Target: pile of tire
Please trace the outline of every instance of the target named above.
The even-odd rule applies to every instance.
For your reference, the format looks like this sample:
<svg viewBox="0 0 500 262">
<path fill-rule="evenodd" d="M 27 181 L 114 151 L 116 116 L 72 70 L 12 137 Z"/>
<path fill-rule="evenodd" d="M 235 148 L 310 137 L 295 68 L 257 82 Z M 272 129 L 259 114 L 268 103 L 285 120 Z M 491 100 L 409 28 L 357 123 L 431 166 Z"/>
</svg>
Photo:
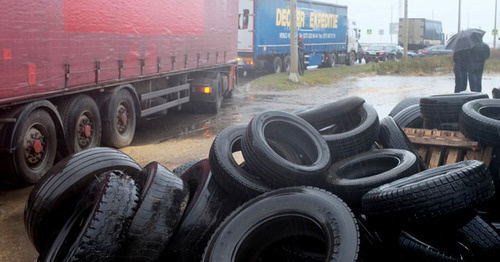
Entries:
<svg viewBox="0 0 500 262">
<path fill-rule="evenodd" d="M 246 125 L 229 127 L 220 132 L 211 146 L 208 158 L 191 160 L 171 171 L 154 161 L 142 168 L 133 159 L 117 150 L 106 148 L 89 149 L 70 156 L 53 167 L 32 190 L 25 209 L 25 225 L 32 242 L 40 254 L 39 261 L 340 261 L 497 261 L 500 249 L 500 236 L 491 223 L 496 218 L 493 212 L 482 211 L 486 203 L 494 198 L 495 189 L 490 170 L 483 162 L 471 160 L 427 170 L 425 164 L 398 124 L 389 116 L 380 120 L 374 108 L 359 97 L 348 98 L 295 113 L 269 111 L 258 114 Z"/>
</svg>

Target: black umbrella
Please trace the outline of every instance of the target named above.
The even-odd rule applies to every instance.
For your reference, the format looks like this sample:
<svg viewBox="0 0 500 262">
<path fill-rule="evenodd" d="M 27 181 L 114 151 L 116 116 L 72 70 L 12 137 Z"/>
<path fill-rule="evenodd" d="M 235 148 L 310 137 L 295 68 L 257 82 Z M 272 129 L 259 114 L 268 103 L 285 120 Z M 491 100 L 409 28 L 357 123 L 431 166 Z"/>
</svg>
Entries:
<svg viewBox="0 0 500 262">
<path fill-rule="evenodd" d="M 464 50 L 471 49 L 474 44 L 481 43 L 483 37 L 485 33 L 486 32 L 480 29 L 468 29 L 460 32 L 452 36 L 448 41 L 446 47 L 446 49 L 450 49 L 455 51 L 455 52 Z"/>
</svg>

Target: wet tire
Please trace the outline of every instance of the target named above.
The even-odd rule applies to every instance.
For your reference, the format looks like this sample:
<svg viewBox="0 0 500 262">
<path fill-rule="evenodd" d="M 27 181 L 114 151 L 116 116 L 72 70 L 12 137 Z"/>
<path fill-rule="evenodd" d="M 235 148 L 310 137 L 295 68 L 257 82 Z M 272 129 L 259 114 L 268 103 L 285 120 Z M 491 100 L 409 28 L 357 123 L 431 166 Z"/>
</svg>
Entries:
<svg viewBox="0 0 500 262">
<path fill-rule="evenodd" d="M 418 105 L 413 105 L 408 107 L 404 109 L 398 113 L 393 117 L 394 121 L 401 127 L 416 128 L 423 128 L 423 120 L 422 116 L 420 112 L 420 105 L 416 104 Z"/>
<path fill-rule="evenodd" d="M 495 99 L 500 99 L 500 88 L 493 88 L 492 91 L 492 97 Z"/>
<path fill-rule="evenodd" d="M 6 162 L 6 170 L 0 176 L 3 182 L 7 184 L 22 186 L 34 184 L 38 182 L 41 178 L 53 165 L 56 157 L 57 147 L 57 139 L 55 125 L 48 112 L 38 109 L 31 112 L 23 121 L 19 123 L 20 127 L 14 136 L 17 140 L 15 143 L 15 149 Z"/>
<path fill-rule="evenodd" d="M 78 153 L 68 157 L 57 163 L 35 186 L 30 193 L 26 206 L 24 216 L 25 226 L 29 237 L 36 249 L 40 252 L 47 248 L 55 238 L 57 233 L 65 223 L 73 210 L 73 206 L 79 198 L 83 197 L 81 193 L 87 186 L 91 182 L 98 179 L 98 175 L 111 170 L 119 170 L 130 176 L 136 177 L 140 174 L 141 168 L 132 158 L 115 149 L 105 148 L 93 148 Z"/>
<path fill-rule="evenodd" d="M 459 116 L 463 105 L 468 102 L 479 99 L 488 98 L 488 94 L 476 93 L 457 93 L 455 94 L 437 95 L 426 97 L 421 98 L 420 103 L 422 118 L 427 119 L 435 123 L 458 123 Z"/>
<path fill-rule="evenodd" d="M 379 136 L 377 141 L 385 148 L 402 149 L 412 152 L 417 158 L 417 162 L 420 171 L 426 170 L 427 168 L 425 161 L 420 154 L 413 144 L 401 128 L 395 121 L 392 117 L 389 116 L 382 119 L 380 123 L 380 131 Z"/>
<path fill-rule="evenodd" d="M 97 147 L 100 145 L 101 137 L 101 119 L 99 109 L 95 101 L 89 95 L 79 95 L 73 97 L 66 101 L 61 102 L 58 106 L 58 110 L 60 113 L 64 126 L 66 137 L 66 142 L 69 148 L 70 154 L 76 153 L 89 148 Z"/>
<path fill-rule="evenodd" d="M 500 100 L 492 99 L 483 99 L 479 100 L 474 100 L 463 105 L 462 109 L 462 113 L 460 117 L 460 129 L 466 136 L 475 140 L 484 145 L 497 147 L 500 146 Z"/>
<path fill-rule="evenodd" d="M 409 107 L 410 106 L 420 104 L 420 101 L 421 97 L 409 97 L 396 104 L 390 112 L 389 115 L 390 116 L 394 117 L 396 114 Z"/>
<path fill-rule="evenodd" d="M 295 115 L 283 112 L 275 111 L 268 111 L 257 115 L 251 120 L 242 139 L 242 153 L 248 167 L 253 174 L 257 174 L 264 183 L 272 188 L 276 188 L 297 185 L 316 185 L 323 180 L 325 174 L 330 164 L 330 152 L 326 143 L 317 130 L 304 120 Z M 290 154 L 300 156 L 300 159 L 291 159 L 284 154 L 280 155 L 280 153 L 268 144 L 269 139 L 279 145 L 285 145 L 290 148 Z"/>
<path fill-rule="evenodd" d="M 188 187 L 190 194 L 188 204 L 181 221 L 161 257 L 160 261 L 200 261 L 204 249 L 210 237 L 222 220 L 232 212 L 235 208 L 241 204 L 239 200 L 227 194 L 213 178 L 209 165 L 208 158 L 191 167 L 181 178 Z"/>
<path fill-rule="evenodd" d="M 324 261 L 357 261 L 360 240 L 358 228 L 353 214 L 345 203 L 334 195 L 325 191 L 313 188 L 293 187 L 272 191 L 257 197 L 241 206 L 223 221 L 211 238 L 205 250 L 202 261 L 215 261 L 219 262 L 244 260 L 249 261 L 288 261 L 282 257 L 268 257 L 269 251 L 289 241 L 297 243 L 318 243 L 319 254 L 324 254 Z"/>
<path fill-rule="evenodd" d="M 379 121 L 378 114 L 372 105 L 364 104 L 349 115 L 348 118 L 351 122 L 351 128 L 342 130 L 331 134 L 323 134 L 323 138 L 327 142 L 331 155 L 333 161 L 355 155 L 370 150 L 379 134 Z"/>
<path fill-rule="evenodd" d="M 289 73 L 290 73 L 291 65 L 291 58 L 288 54 L 287 57 L 286 55 L 283 61 L 283 71 Z"/>
<path fill-rule="evenodd" d="M 232 197 L 241 198 L 243 202 L 271 190 L 266 185 L 250 174 L 237 163 L 233 157 L 233 153 L 241 151 L 241 141 L 246 129 L 245 126 L 228 127 L 218 134 L 211 146 L 209 154 L 209 159 L 214 178 Z"/>
<path fill-rule="evenodd" d="M 180 178 L 176 176 L 170 171 L 156 162 L 152 162 L 145 167 L 147 170 L 147 180 L 142 191 L 139 201 L 139 208 L 130 223 L 130 227 L 126 239 L 126 243 L 120 253 L 119 257 L 125 261 L 156 261 L 172 236 L 176 230 L 184 212 L 188 202 L 189 196 L 188 188 Z"/>
<path fill-rule="evenodd" d="M 346 115 L 351 112 L 356 110 L 366 102 L 362 97 L 352 96 L 344 99 L 329 103 L 306 110 L 296 113 L 296 115 L 300 117 L 317 129 L 320 130 L 328 126 L 330 126 L 338 122 L 339 118 Z"/>
<path fill-rule="evenodd" d="M 484 163 L 476 160 L 469 160 L 437 167 L 416 174 L 381 186 L 370 191 L 363 196 L 362 203 L 365 212 L 372 222 L 383 225 L 391 225 L 391 223 L 400 223 L 404 224 L 430 221 L 448 216 L 452 219 L 451 215 L 474 208 L 489 198 L 494 195 L 494 185 L 488 170 Z"/>
<path fill-rule="evenodd" d="M 495 229 L 478 216 L 476 216 L 467 223 L 457 231 L 459 240 L 472 251 L 472 253 L 481 261 L 490 262 L 497 261 L 500 255 L 500 236 L 495 230 Z"/>
<path fill-rule="evenodd" d="M 65 224 L 71 229 L 62 231 L 63 235 L 59 235 L 55 244 L 60 245 L 51 247 L 51 259 L 46 261 L 112 261 L 120 249 L 130 222 L 135 213 L 138 199 L 138 189 L 131 177 L 127 176 L 119 171 L 112 171 L 102 176 L 101 187 L 94 200 L 88 199 L 94 203 L 87 212 L 82 213 L 84 219 L 77 223 Z M 77 220 L 70 221 L 71 222 L 78 222 L 78 218 Z"/>
<path fill-rule="evenodd" d="M 353 208 L 361 208 L 361 200 L 364 194 L 372 189 L 395 180 L 412 175 L 418 172 L 418 168 L 415 155 L 408 151 L 396 149 L 382 149 L 370 151 L 341 160 L 330 167 L 326 180 L 326 188 L 341 198 Z"/>
<path fill-rule="evenodd" d="M 418 262 L 416 261 L 443 262 L 459 262 L 464 260 L 461 254 L 452 254 L 431 245 L 417 238 L 406 231 L 402 231 L 397 241 L 397 248 L 399 256 L 400 261 L 411 261 Z"/>
<path fill-rule="evenodd" d="M 134 100 L 129 90 L 121 89 L 111 95 L 110 99 L 104 105 L 102 119 L 102 142 L 107 146 L 117 148 L 121 148 L 129 145 L 132 141 L 134 136 L 136 124 L 136 114 Z"/>
<path fill-rule="evenodd" d="M 283 66 L 283 65 L 281 57 L 277 56 L 270 60 L 270 64 L 269 67 L 270 73 L 273 73 L 278 74 L 282 72 Z"/>
</svg>

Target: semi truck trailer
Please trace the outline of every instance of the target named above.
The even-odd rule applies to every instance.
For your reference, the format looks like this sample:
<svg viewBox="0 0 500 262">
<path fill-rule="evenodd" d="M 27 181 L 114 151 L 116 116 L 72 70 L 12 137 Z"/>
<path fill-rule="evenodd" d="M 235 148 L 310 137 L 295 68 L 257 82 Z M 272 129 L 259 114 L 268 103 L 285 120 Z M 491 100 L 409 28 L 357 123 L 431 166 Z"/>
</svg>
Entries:
<svg viewBox="0 0 500 262">
<path fill-rule="evenodd" d="M 290 66 L 290 0 L 239 0 L 238 49 L 239 64 L 238 69 L 242 71 L 265 69 L 275 73 L 289 70 Z M 347 15 L 347 6 L 304 0 L 297 0 L 297 19 L 298 37 L 302 37 L 306 48 L 305 55 L 306 65 L 315 65 L 327 67 L 333 66 L 337 63 L 353 64 L 358 56 L 358 42 L 361 32 L 356 27 L 354 22 L 349 22 Z"/>
<path fill-rule="evenodd" d="M 423 18 L 408 18 L 408 50 L 412 50 L 416 51 L 423 48 L 434 45 L 440 45 L 444 44 L 444 34 L 442 28 L 442 23 L 439 21 L 431 20 Z M 404 45 L 405 36 L 404 31 L 404 19 L 400 17 L 399 23 L 399 27 L 398 42 L 400 46 Z"/>
<path fill-rule="evenodd" d="M 238 5 L 237 1 L 217 0 L 110 1 L 46 0 L 37 1 L 25 0 L 0 0 L 0 145 L 0 158 L 4 167 L 0 176 L 4 183 L 23 185 L 36 183 L 59 159 L 70 154 L 96 146 L 124 147 L 130 144 L 133 138 L 138 118 L 148 118 L 185 107 L 196 108 L 200 111 L 216 113 L 220 108 L 223 97 L 230 95 L 234 87 L 237 62 L 237 33 Z"/>
</svg>

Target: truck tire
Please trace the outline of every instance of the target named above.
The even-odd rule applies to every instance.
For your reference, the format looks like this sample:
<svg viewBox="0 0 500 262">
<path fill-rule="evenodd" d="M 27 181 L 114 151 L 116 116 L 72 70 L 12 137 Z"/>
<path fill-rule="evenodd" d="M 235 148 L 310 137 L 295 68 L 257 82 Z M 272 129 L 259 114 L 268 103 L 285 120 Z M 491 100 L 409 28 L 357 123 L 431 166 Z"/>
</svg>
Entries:
<svg viewBox="0 0 500 262">
<path fill-rule="evenodd" d="M 292 187 L 272 191 L 251 200 L 239 207 L 220 224 L 208 243 L 201 261 L 212 262 L 238 261 L 242 258 L 246 261 L 290 261 L 284 257 L 274 258 L 268 254 L 273 247 L 278 247 L 285 242 L 298 243 L 307 246 L 312 242 L 317 244 L 320 254 L 325 255 L 321 261 L 357 261 L 360 243 L 359 229 L 353 214 L 349 207 L 338 197 L 328 192 L 316 188 L 304 187 Z"/>
<path fill-rule="evenodd" d="M 424 122 L 420 112 L 420 105 L 416 104 L 404 109 L 393 117 L 394 121 L 401 127 L 416 128 L 423 128 L 423 122 Z"/>
<path fill-rule="evenodd" d="M 28 235 L 36 249 L 40 252 L 44 250 L 54 239 L 54 233 L 58 232 L 66 221 L 73 206 L 77 199 L 82 197 L 81 192 L 91 181 L 96 180 L 99 175 L 110 170 L 119 170 L 134 178 L 140 175 L 141 167 L 130 157 L 115 149 L 107 148 L 92 148 L 75 154 L 60 161 L 37 183 L 30 193 L 26 206 L 24 216 L 25 225 Z"/>
<path fill-rule="evenodd" d="M 459 119 L 460 129 L 466 136 L 478 141 L 480 143 L 484 145 L 499 147 L 500 145 L 500 100 L 494 99 L 481 99 L 477 100 L 471 101 L 463 105 L 461 114 Z"/>
<path fill-rule="evenodd" d="M 240 198 L 245 201 L 271 190 L 271 189 L 264 184 L 258 179 L 244 170 L 234 159 L 233 154 L 235 152 L 241 151 L 241 141 L 246 129 L 246 126 L 233 126 L 225 129 L 217 135 L 210 149 L 209 156 L 210 165 L 213 173 L 214 179 L 231 194 L 232 197 Z"/>
<path fill-rule="evenodd" d="M 257 115 L 251 120 L 242 139 L 242 153 L 245 159 L 247 165 L 255 174 L 259 174 L 261 180 L 265 182 L 269 187 L 274 188 L 297 185 L 309 185 L 313 186 L 322 181 L 330 163 L 330 151 L 327 144 L 318 131 L 303 119 L 295 115 L 279 111 L 268 111 Z M 280 155 L 278 150 L 272 147 L 268 142 L 270 139 L 278 145 L 283 144 L 289 146 L 293 151 L 288 152 L 287 155 Z M 301 157 L 299 162 L 294 156 L 291 160 L 288 156 L 297 155 Z"/>
<path fill-rule="evenodd" d="M 381 149 L 369 151 L 337 162 L 333 165 L 329 169 L 325 184 L 327 189 L 341 198 L 349 205 L 353 208 L 361 208 L 361 200 L 364 194 L 372 189 L 395 180 L 412 175 L 418 172 L 418 168 L 415 155 L 406 150 L 396 149 Z"/>
<path fill-rule="evenodd" d="M 381 186 L 370 191 L 363 196 L 362 204 L 368 218 L 374 223 L 381 225 L 405 224 L 430 221 L 445 217 L 448 219 L 461 218 L 460 212 L 464 212 L 474 208 L 494 195 L 494 184 L 487 168 L 484 163 L 476 160 L 469 160 L 442 166 L 424 171 L 416 174 Z"/>
<path fill-rule="evenodd" d="M 136 124 L 136 114 L 134 100 L 131 94 L 128 90 L 123 88 L 112 94 L 109 100 L 105 105 L 104 110 L 102 128 L 102 141 L 105 145 L 116 148 L 121 148 L 129 145 L 131 142 L 134 136 Z"/>
<path fill-rule="evenodd" d="M 152 162 L 145 167 L 147 170 L 147 180 L 141 193 L 139 200 L 139 206 L 135 215 L 131 221 L 125 244 L 119 256 L 120 260 L 125 261 L 157 261 L 161 253 L 174 233 L 181 219 L 189 199 L 189 192 L 187 187 L 182 180 L 167 169 L 156 162 Z"/>
<path fill-rule="evenodd" d="M 472 251 L 472 253 L 479 259 L 481 259 L 477 261 L 493 262 L 498 260 L 500 253 L 500 235 L 496 232 L 494 228 L 478 216 L 475 216 L 462 227 L 457 230 L 459 240 Z"/>
<path fill-rule="evenodd" d="M 62 119 L 66 136 L 66 142 L 69 148 L 70 154 L 76 153 L 86 149 L 99 146 L 101 139 L 101 119 L 98 107 L 95 101 L 89 95 L 77 95 L 66 101 L 61 102 L 57 107 Z"/>
<path fill-rule="evenodd" d="M 420 103 L 420 101 L 421 97 L 408 97 L 396 104 L 392 109 L 388 115 L 392 117 L 393 117 L 398 113 L 407 108 L 410 106 L 415 105 Z"/>
<path fill-rule="evenodd" d="M 37 109 L 30 113 L 27 117 L 20 122 L 20 127 L 18 133 L 14 136 L 17 140 L 15 143 L 15 151 L 10 155 L 10 159 L 7 163 L 8 172 L 2 172 L 1 178 L 5 183 L 15 185 L 28 185 L 37 183 L 41 178 L 53 165 L 56 157 L 57 150 L 57 139 L 55 125 L 50 115 L 45 110 Z"/>
<path fill-rule="evenodd" d="M 171 238 L 166 247 L 159 261 L 200 261 L 204 249 L 210 237 L 220 223 L 226 217 L 242 202 L 235 198 L 230 196 L 214 179 L 210 167 L 208 159 L 205 159 L 193 166 L 180 177 L 189 188 L 189 201 L 177 230 Z"/>
<path fill-rule="evenodd" d="M 283 66 L 283 65 L 281 57 L 277 56 L 275 57 L 270 59 L 270 72 L 278 74 L 282 72 Z"/>
<path fill-rule="evenodd" d="M 458 123 L 459 116 L 462 110 L 462 106 L 466 103 L 470 101 L 489 98 L 487 94 L 477 93 L 458 93 L 454 94 L 436 95 L 421 98 L 420 102 L 422 118 L 431 120 L 432 122 L 443 123 Z"/>
<path fill-rule="evenodd" d="M 446 252 L 423 241 L 417 238 L 406 231 L 402 231 L 397 241 L 397 247 L 400 261 L 422 261 L 459 262 L 464 261 L 462 254 L 456 253 L 450 253 Z"/>
<path fill-rule="evenodd" d="M 350 52 L 347 57 L 346 62 L 347 65 L 354 65 L 354 64 L 356 60 L 355 54 L 354 52 Z"/>
<path fill-rule="evenodd" d="M 68 240 L 72 243 L 67 252 L 64 261 L 113 261 L 121 247 L 125 236 L 136 210 L 138 198 L 138 189 L 133 179 L 125 174 L 118 171 L 112 171 L 104 176 L 103 180 L 104 184 L 94 200 L 95 203 L 87 215 L 87 218 L 82 225 L 76 224 L 81 230 L 75 239 Z"/>
<path fill-rule="evenodd" d="M 291 67 L 291 58 L 288 54 L 287 56 L 285 56 L 283 63 L 283 71 L 289 73 L 290 73 Z"/>
</svg>

